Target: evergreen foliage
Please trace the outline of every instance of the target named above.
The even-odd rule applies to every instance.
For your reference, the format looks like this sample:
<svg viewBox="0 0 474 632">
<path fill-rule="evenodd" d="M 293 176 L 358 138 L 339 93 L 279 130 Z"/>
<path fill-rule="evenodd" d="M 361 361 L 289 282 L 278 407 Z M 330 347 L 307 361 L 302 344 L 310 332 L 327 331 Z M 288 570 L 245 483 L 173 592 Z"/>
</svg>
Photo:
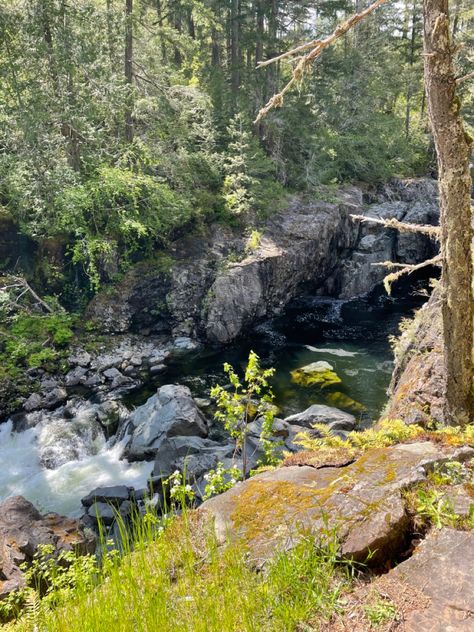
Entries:
<svg viewBox="0 0 474 632">
<path fill-rule="evenodd" d="M 286 188 L 315 191 L 320 184 L 359 180 L 376 183 L 393 175 L 423 174 L 432 166 L 422 81 L 420 0 L 387 5 L 324 54 L 302 87 L 303 95 L 290 95 L 291 106 L 272 113 L 262 124 L 250 125 L 259 109 L 290 74 L 288 63 L 257 70 L 257 63 L 309 39 L 327 35 L 341 18 L 361 8 L 356 0 L 278 1 L 242 0 L 238 2 L 166 0 L 132 2 L 130 17 L 122 4 L 99 0 L 79 0 L 72 5 L 56 0 L 7 0 L 0 9 L 0 203 L 25 233 L 38 241 L 61 237 L 68 245 L 68 261 L 93 291 L 116 274 L 193 223 L 236 216 L 253 227 L 259 215 L 273 211 Z M 473 14 L 465 0 L 456 4 L 454 26 L 458 39 L 469 44 Z M 132 31 L 131 70 L 123 71 L 123 62 L 131 27 Z M 472 62 L 469 45 L 460 54 L 460 75 Z M 463 88 L 467 110 L 472 109 L 472 88 L 467 81 Z"/>
</svg>

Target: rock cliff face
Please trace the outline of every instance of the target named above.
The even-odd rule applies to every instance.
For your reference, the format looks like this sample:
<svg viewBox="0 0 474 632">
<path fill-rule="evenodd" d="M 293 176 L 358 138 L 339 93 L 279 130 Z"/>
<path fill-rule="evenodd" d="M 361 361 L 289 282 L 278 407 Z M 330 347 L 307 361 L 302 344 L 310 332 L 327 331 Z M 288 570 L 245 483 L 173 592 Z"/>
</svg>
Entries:
<svg viewBox="0 0 474 632">
<path fill-rule="evenodd" d="M 425 180 L 398 182 L 386 187 L 366 205 L 362 190 L 352 186 L 339 190 L 330 201 L 293 199 L 285 210 L 274 215 L 262 229 L 258 245 L 251 251 L 246 247 L 247 238 L 233 229 L 213 226 L 198 235 L 190 235 L 175 243 L 171 260 L 141 263 L 131 270 L 115 288 L 96 297 L 88 308 L 88 315 L 113 334 L 133 331 L 192 336 L 214 343 L 228 343 L 260 321 L 279 313 L 287 303 L 306 287 L 334 297 L 349 298 L 365 294 L 384 278 L 384 270 L 371 264 L 389 260 L 412 262 L 422 261 L 433 253 L 434 246 L 426 237 L 414 235 L 398 235 L 395 231 L 368 224 L 360 225 L 349 218 L 352 213 L 423 223 L 437 223 L 436 182 Z"/>
<path fill-rule="evenodd" d="M 434 420 L 443 422 L 442 404 L 444 376 L 442 337 L 442 325 L 439 292 L 436 288 L 429 300 L 420 310 L 399 339 L 395 356 L 395 367 L 390 388 L 390 401 L 385 416 L 389 418 L 399 418 L 408 423 L 427 424 Z"/>
</svg>

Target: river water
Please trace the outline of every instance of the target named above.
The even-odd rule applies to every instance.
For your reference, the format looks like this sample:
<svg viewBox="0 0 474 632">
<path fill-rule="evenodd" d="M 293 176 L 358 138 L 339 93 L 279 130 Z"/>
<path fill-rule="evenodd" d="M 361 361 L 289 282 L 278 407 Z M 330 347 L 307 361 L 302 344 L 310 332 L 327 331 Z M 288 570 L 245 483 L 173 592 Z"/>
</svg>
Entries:
<svg viewBox="0 0 474 632">
<path fill-rule="evenodd" d="M 226 382 L 222 363 L 229 362 L 237 369 L 244 369 L 250 348 L 258 352 L 264 367 L 272 366 L 277 370 L 272 385 L 282 417 L 301 411 L 315 403 L 333 405 L 356 413 L 363 427 L 379 417 L 387 398 L 386 393 L 392 369 L 392 357 L 388 337 L 397 332 L 398 324 L 426 299 L 416 288 L 403 292 L 403 299 L 389 298 L 380 290 L 369 298 L 343 302 L 328 298 L 308 297 L 293 302 L 279 318 L 257 327 L 248 338 L 226 348 L 217 350 L 209 349 L 179 355 L 169 361 L 167 371 L 125 398 L 125 402 L 130 408 L 142 404 L 164 383 L 188 384 L 194 396 L 208 398 L 211 385 Z M 99 485 L 125 484 L 138 488 L 145 487 L 153 463 L 129 463 L 122 459 L 123 445 L 109 443 L 91 421 L 94 404 L 85 402 L 72 419 L 56 411 L 36 425 L 22 432 L 13 432 L 11 420 L 0 427 L 0 500 L 21 493 L 42 511 L 55 511 L 68 515 L 81 515 L 80 498 Z M 290 371 L 318 360 L 329 362 L 342 380 L 341 384 L 326 390 L 300 387 L 291 382 Z M 53 469 L 44 467 L 45 459 L 54 465 Z"/>
</svg>

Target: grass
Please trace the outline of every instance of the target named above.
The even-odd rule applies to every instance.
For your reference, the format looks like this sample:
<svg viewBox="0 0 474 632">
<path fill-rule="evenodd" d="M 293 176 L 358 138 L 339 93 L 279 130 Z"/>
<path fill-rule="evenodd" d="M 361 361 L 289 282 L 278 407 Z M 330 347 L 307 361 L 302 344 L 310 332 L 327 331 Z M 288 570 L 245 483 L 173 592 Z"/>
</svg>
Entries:
<svg viewBox="0 0 474 632">
<path fill-rule="evenodd" d="M 131 632 L 289 632 L 299 630 L 324 630 L 326 622 L 337 609 L 341 592 L 351 584 L 351 567 L 337 562 L 338 543 L 335 535 L 329 534 L 323 543 L 306 536 L 291 552 L 279 555 L 262 570 L 258 572 L 247 563 L 245 550 L 239 542 L 218 548 L 213 529 L 191 512 L 182 517 L 172 519 L 164 529 L 153 515 L 140 521 L 132 547 L 126 538 L 123 553 L 107 553 L 100 565 L 94 558 L 70 563 L 69 570 L 58 570 L 56 561 L 45 558 L 36 565 L 43 577 L 36 575 L 36 586 L 43 586 L 43 598 L 39 600 L 40 589 L 26 591 L 21 618 L 4 626 L 1 632 Z M 44 576 L 49 577 L 50 588 L 44 593 Z"/>
</svg>

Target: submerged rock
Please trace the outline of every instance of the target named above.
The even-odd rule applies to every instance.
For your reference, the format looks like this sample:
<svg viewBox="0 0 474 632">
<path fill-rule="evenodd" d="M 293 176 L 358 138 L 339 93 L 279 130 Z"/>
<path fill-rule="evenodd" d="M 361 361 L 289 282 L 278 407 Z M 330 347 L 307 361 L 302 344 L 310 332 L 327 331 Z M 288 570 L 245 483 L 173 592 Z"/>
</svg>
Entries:
<svg viewBox="0 0 474 632">
<path fill-rule="evenodd" d="M 320 386 L 322 389 L 332 385 L 341 383 L 342 381 L 333 369 L 333 366 L 324 361 L 317 361 L 295 370 L 291 372 L 291 378 L 294 383 L 303 386 Z"/>
<path fill-rule="evenodd" d="M 338 408 L 342 408 L 351 412 L 359 415 L 367 412 L 367 408 L 364 405 L 345 394 L 338 391 L 331 392 L 325 393 L 325 398 L 329 403 Z"/>
<path fill-rule="evenodd" d="M 73 550 L 81 554 L 93 553 L 95 549 L 95 536 L 90 532 L 83 529 L 78 521 L 52 513 L 42 516 L 34 506 L 21 496 L 14 496 L 0 503 L 0 600 L 9 593 L 24 586 L 24 576 L 21 567 L 23 563 L 30 564 L 39 545 L 52 545 L 56 554 L 64 550 Z"/>
</svg>

